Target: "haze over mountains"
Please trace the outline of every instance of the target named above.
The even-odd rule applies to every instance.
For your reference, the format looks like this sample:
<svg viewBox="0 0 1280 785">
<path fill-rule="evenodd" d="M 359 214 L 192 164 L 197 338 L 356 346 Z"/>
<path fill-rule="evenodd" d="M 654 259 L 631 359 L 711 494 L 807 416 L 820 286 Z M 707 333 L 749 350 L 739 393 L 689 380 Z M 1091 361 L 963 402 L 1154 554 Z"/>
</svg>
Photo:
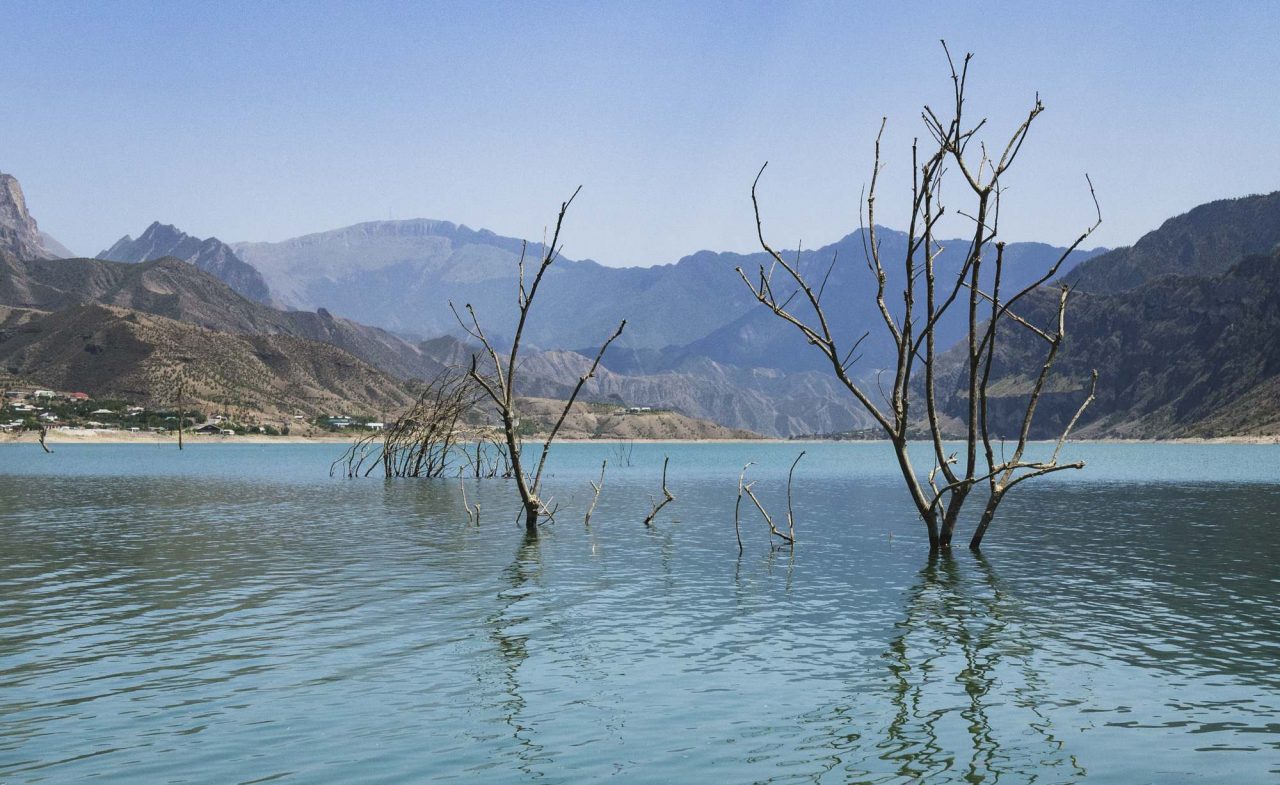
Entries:
<svg viewBox="0 0 1280 785">
<path fill-rule="evenodd" d="M 247 337 L 239 356 L 280 356 L 281 340 L 309 359 L 285 373 L 319 406 L 319 389 L 332 382 L 336 397 L 393 406 L 405 379 L 431 377 L 446 365 L 467 363 L 472 349 L 463 343 L 448 303 L 473 303 L 487 330 L 502 343 L 511 330 L 521 241 L 439 220 L 377 221 L 275 243 L 224 243 L 214 238 L 201 240 L 157 221 L 135 240 L 127 236 L 100 255 L 120 260 L 51 260 L 53 246 L 39 234 L 11 177 L 0 194 L 0 305 L 9 306 L 0 338 L 0 370 L 55 373 L 41 358 L 59 357 L 58 367 L 101 380 L 111 373 L 54 347 L 74 337 L 54 329 L 67 320 L 40 315 L 64 311 L 94 335 L 118 335 L 121 344 L 141 345 L 165 332 L 165 345 L 193 345 L 176 334 L 190 327 Z M 1279 427 L 1280 363 L 1271 349 L 1280 276 L 1275 250 L 1280 240 L 1280 193 L 1212 203 L 1171 219 L 1130 248 L 1067 254 L 1059 272 L 1075 288 L 1058 378 L 1042 405 L 1037 432 L 1046 436 L 1078 406 L 1091 367 L 1101 371 L 1098 400 L 1080 424 L 1080 434 L 1157 436 L 1247 433 Z M 629 326 L 583 394 L 585 399 L 665 408 L 768 435 L 842 432 L 867 426 L 869 420 L 795 331 L 755 303 L 734 268 L 755 274 L 767 255 L 700 252 L 672 264 L 643 268 L 609 268 L 590 261 L 559 260 L 548 272 L 529 326 L 522 394 L 562 397 L 589 363 L 586 356 L 625 316 Z M 799 253 L 799 267 L 815 282 L 831 272 L 822 298 L 834 331 L 849 344 L 867 331 L 857 372 L 867 379 L 893 360 L 872 297 L 874 281 L 866 266 L 862 231 L 828 246 Z M 1029 385 L 1026 368 L 1038 369 L 1043 350 L 1015 334 L 1002 332 L 993 416 L 1007 432 L 1017 427 L 1010 414 Z M 1032 281 L 1063 256 L 1060 247 L 1014 242 L 1006 248 L 1006 287 Z M 942 280 L 958 269 L 968 244 L 946 241 L 936 263 Z M 364 393 L 332 380 L 343 363 L 371 371 Z M 902 257 L 906 235 L 880 227 L 877 234 L 886 261 Z M 960 313 L 938 328 L 944 343 L 963 335 Z M 1045 318 L 1049 313 L 1041 298 L 1030 298 L 1028 317 Z M 901 272 L 889 261 L 887 290 L 901 291 Z M 132 312 L 149 314 L 144 330 L 124 327 Z M 535 265 L 542 248 L 528 245 L 529 265 Z M 961 406 L 962 397 L 946 394 L 944 406 Z M 44 337 L 14 341 L 21 329 Z M 120 378 L 141 378 L 137 371 L 117 370 Z"/>
<path fill-rule="evenodd" d="M 215 238 L 200 240 L 180 231 L 176 227 L 153 222 L 136 241 L 127 235 L 106 250 L 97 254 L 98 259 L 136 263 L 171 257 L 187 262 L 227 283 L 231 288 L 248 299 L 263 303 L 270 302 L 269 290 L 259 271 L 240 260 L 231 248 Z"/>
<path fill-rule="evenodd" d="M 321 306 L 361 322 L 416 335 L 461 334 L 448 304 L 472 303 L 490 332 L 505 337 L 514 329 L 514 297 L 522 241 L 441 221 L 416 220 L 366 223 L 277 243 L 236 243 L 231 247 L 247 262 L 261 270 L 278 305 L 311 310 Z M 538 316 L 526 326 L 526 338 L 537 348 L 580 349 L 598 344 L 625 316 L 629 327 L 617 346 L 633 351 L 624 361 L 628 371 L 674 370 L 689 358 L 705 358 L 738 366 L 800 370 L 821 368 L 817 358 L 796 349 L 791 330 L 761 311 L 735 271 L 737 265 L 752 273 L 769 259 L 762 253 L 748 255 L 702 251 L 671 264 L 613 269 L 591 261 L 557 260 L 540 292 Z M 819 279 L 836 258 L 828 287 L 835 329 L 856 337 L 880 320 L 874 304 L 862 296 L 874 280 L 865 264 L 863 232 L 856 232 L 833 244 L 800 253 L 801 268 Z M 1063 249 L 1034 243 L 1012 243 L 1007 252 L 1012 283 L 1031 281 L 1058 258 Z M 960 267 L 968 244 L 958 240 L 947 242 L 938 262 L 940 276 Z M 905 248 L 905 234 L 882 228 L 877 236 L 889 258 Z M 1097 252 L 1077 252 L 1062 265 L 1064 272 Z M 540 244 L 529 243 L 527 253 L 533 265 L 543 252 Z M 889 287 L 901 284 L 896 270 L 890 271 Z"/>
</svg>

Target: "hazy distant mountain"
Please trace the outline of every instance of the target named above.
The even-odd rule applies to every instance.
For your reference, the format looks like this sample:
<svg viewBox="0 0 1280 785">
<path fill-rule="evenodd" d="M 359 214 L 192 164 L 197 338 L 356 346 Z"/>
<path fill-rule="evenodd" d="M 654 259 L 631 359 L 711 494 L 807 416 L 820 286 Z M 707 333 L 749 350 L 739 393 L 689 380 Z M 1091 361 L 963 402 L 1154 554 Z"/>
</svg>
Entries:
<svg viewBox="0 0 1280 785">
<path fill-rule="evenodd" d="M 270 290 L 258 271 L 240 259 L 230 247 L 215 238 L 201 240 L 186 234 L 172 226 L 155 222 L 136 240 L 126 234 L 110 248 L 97 254 L 99 259 L 124 262 L 139 263 L 169 257 L 177 258 L 213 275 L 247 298 L 262 303 L 270 302 Z"/>
<path fill-rule="evenodd" d="M 39 234 L 41 245 L 50 258 L 73 258 L 79 255 L 69 249 L 53 237 L 44 231 L 40 231 Z"/>
<path fill-rule="evenodd" d="M 1220 275 L 1248 254 L 1267 254 L 1280 244 L 1280 192 L 1210 202 L 1168 220 L 1156 230 L 1147 234 L 1131 247 L 1120 248 L 1101 255 L 1078 267 L 1066 280 L 1082 291 L 1105 293 L 1132 289 L 1159 276 L 1171 274 L 1196 275 Z"/>
<path fill-rule="evenodd" d="M 362 322 L 424 337 L 459 331 L 448 304 L 472 303 L 491 332 L 499 337 L 513 332 L 520 240 L 441 221 L 413 220 L 368 223 L 276 243 L 237 243 L 233 247 L 246 261 L 260 269 L 281 305 L 305 309 L 324 308 Z M 685 342 L 717 327 L 749 305 L 744 291 L 718 285 L 720 278 L 699 256 L 679 265 L 618 269 L 563 258 L 551 268 L 539 296 L 538 314 L 527 327 L 528 341 L 544 348 L 574 348 L 599 343 L 624 316 L 631 320 L 621 345 L 654 348 Z M 539 262 L 541 247 L 530 243 L 528 253 L 531 269 Z M 715 300 L 706 300 L 710 290 L 715 290 Z"/>
<path fill-rule="evenodd" d="M 863 233 L 858 231 L 829 246 L 799 255 L 799 269 L 815 289 L 828 278 L 821 302 L 832 332 L 844 347 L 850 347 L 865 333 L 868 337 L 858 348 L 860 359 L 852 368 L 854 374 L 865 377 L 894 364 L 896 353 L 874 300 L 875 282 L 865 260 Z M 761 366 L 789 371 L 830 369 L 829 362 L 809 345 L 797 329 L 752 301 L 752 306 L 740 316 L 716 330 L 679 348 L 679 356 L 699 356 L 739 366 Z M 1063 253 L 1063 249 L 1039 243 L 1010 243 L 1006 249 L 1002 285 L 1005 291 L 1023 288 L 1041 277 Z M 886 274 L 886 302 L 892 314 L 900 320 L 905 272 L 902 260 L 907 252 L 907 234 L 879 227 L 876 233 Z M 967 254 L 968 242 L 960 240 L 945 241 L 935 261 L 938 281 L 955 281 Z M 936 327 L 939 345 L 949 346 L 964 337 L 967 318 L 963 309 L 955 308 Z M 718 266 L 730 268 L 739 263 L 749 275 L 756 274 L 768 257 L 760 253 L 749 257 L 727 257 Z M 781 301 L 795 291 L 780 269 L 774 273 L 773 285 Z M 1067 257 L 1059 271 L 1064 273 L 1100 251 L 1076 251 Z M 791 312 L 817 324 L 802 295 L 796 297 L 788 307 Z M 989 263 L 981 276 L 988 286 L 995 272 Z M 738 288 L 746 288 L 734 274 Z"/>
<path fill-rule="evenodd" d="M 237 243 L 233 248 L 262 272 L 280 303 L 303 309 L 323 307 L 358 321 L 423 336 L 459 331 L 447 303 L 473 304 L 491 333 L 508 336 L 512 329 L 521 241 L 440 221 L 417 220 L 368 223 L 277 243 Z M 525 329 L 530 343 L 544 349 L 584 348 L 599 342 L 625 316 L 629 324 L 618 348 L 661 351 L 647 371 L 665 370 L 687 357 L 700 356 L 745 367 L 797 369 L 819 367 L 813 354 L 801 351 L 789 328 L 760 310 L 733 269 L 740 265 L 751 272 L 767 259 L 764 255 L 703 252 L 671 264 L 642 268 L 617 268 L 563 259 L 552 267 L 538 296 L 538 310 Z M 839 256 L 825 296 L 838 327 L 855 338 L 879 319 L 870 295 L 874 284 L 865 264 L 861 233 L 854 233 L 839 242 L 801 255 L 801 267 L 812 277 L 820 280 L 834 256 Z M 1055 260 L 1062 250 L 1032 242 L 1009 245 L 1011 278 L 1026 281 Z M 949 241 L 938 263 L 942 270 L 958 269 L 966 244 Z M 905 246 L 905 234 L 881 229 L 885 255 L 899 254 Z M 1073 254 L 1063 268 L 1064 272 L 1094 252 Z M 528 254 L 535 265 L 541 249 L 531 243 Z"/>
<path fill-rule="evenodd" d="M 276 243 L 239 244 L 238 251 L 257 264 L 279 303 L 305 310 L 284 311 L 247 299 L 198 267 L 171 258 L 132 264 L 98 260 L 41 258 L 48 256 L 14 181 L 8 188 L 0 253 L 0 329 L 12 358 L 18 335 L 36 325 L 48 334 L 73 313 L 82 327 L 133 341 L 139 312 L 207 331 L 304 348 L 319 342 L 397 379 L 430 378 L 446 365 L 466 365 L 474 348 L 460 342 L 447 302 L 472 303 L 500 348 L 511 330 L 520 241 L 437 221 L 379 222 Z M 1212 203 L 1167 222 L 1132 248 L 1071 254 L 1061 270 L 1076 285 L 1058 376 L 1041 405 L 1037 435 L 1049 435 L 1075 410 L 1091 367 L 1101 371 L 1098 400 L 1081 425 L 1081 434 L 1161 435 L 1258 432 L 1280 427 L 1280 361 L 1270 337 L 1280 330 L 1280 256 L 1270 253 L 1280 239 L 1280 194 Z M 755 303 L 733 268 L 756 272 L 766 255 L 701 252 L 670 265 L 619 269 L 565 259 L 550 270 L 529 325 L 519 392 L 526 395 L 561 397 L 586 366 L 596 344 L 626 316 L 629 328 L 584 390 L 584 400 L 670 408 L 687 415 L 771 435 L 843 431 L 868 425 L 866 415 L 793 329 Z M 833 330 L 847 346 L 868 331 L 855 373 L 867 378 L 892 361 L 874 301 L 861 232 L 800 256 L 797 264 L 811 282 L 828 278 L 822 299 Z M 1001 333 L 991 420 L 1007 432 L 1016 427 L 1017 402 L 1043 358 L 1042 349 L 1013 331 Z M 233 279 L 239 264 L 254 269 L 219 242 L 193 239 L 170 227 L 153 225 L 137 242 L 127 238 L 105 254 L 140 260 L 169 247 Z M 1055 247 L 1021 242 L 1006 247 L 1005 291 L 1034 280 L 1063 253 Z M 891 310 L 899 311 L 905 235 L 878 228 Z M 953 279 L 964 258 L 965 241 L 947 241 L 937 259 L 939 280 Z M 1035 320 L 1052 316 L 1052 298 L 1048 292 L 1025 301 L 1025 314 Z M 959 311 L 938 327 L 943 345 L 964 334 Z M 56 342 L 22 350 L 19 365 L 36 367 Z M 419 342 L 333 313 L 435 338 Z M 327 377 L 320 370 L 297 374 L 299 390 Z M 68 369 L 85 368 L 74 353 L 59 355 Z M 962 399 L 943 390 L 943 406 L 960 406 Z M 784 298 L 790 289 L 775 275 L 775 290 Z M 529 266 L 536 265 L 540 249 L 529 246 Z M 58 341 L 72 341 L 76 334 L 60 331 Z"/>
</svg>

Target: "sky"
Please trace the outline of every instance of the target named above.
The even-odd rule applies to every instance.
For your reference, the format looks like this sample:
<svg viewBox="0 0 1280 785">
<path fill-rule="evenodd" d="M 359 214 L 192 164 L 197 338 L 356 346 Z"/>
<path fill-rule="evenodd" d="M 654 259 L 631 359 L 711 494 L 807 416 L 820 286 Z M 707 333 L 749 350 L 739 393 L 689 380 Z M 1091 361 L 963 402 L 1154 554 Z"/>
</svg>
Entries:
<svg viewBox="0 0 1280 785">
<path fill-rule="evenodd" d="M 1069 243 L 1094 217 L 1084 174 L 1095 184 L 1104 222 L 1087 245 L 1126 246 L 1173 215 L 1210 200 L 1280 190 L 1280 3 L 1104 2 L 1018 3 L 549 2 L 351 3 L 34 3 L 0 0 L 0 171 L 17 175 L 40 227 L 87 256 L 159 219 L 200 237 L 274 241 L 369 220 L 435 218 L 537 240 L 574 187 L 583 186 L 565 227 L 565 255 L 617 266 L 669 263 L 698 250 L 756 251 L 749 187 L 760 165 L 769 162 L 760 190 L 766 232 L 779 246 L 821 247 L 856 229 L 877 128 L 886 118 L 878 223 L 905 226 L 912 138 L 923 134 L 921 106 L 943 106 L 951 89 L 940 38 L 957 54 L 972 52 L 968 113 L 988 119 L 986 140 L 1000 145 L 1040 94 L 1046 106 L 1006 184 L 1001 230 L 1005 239 Z"/>
</svg>

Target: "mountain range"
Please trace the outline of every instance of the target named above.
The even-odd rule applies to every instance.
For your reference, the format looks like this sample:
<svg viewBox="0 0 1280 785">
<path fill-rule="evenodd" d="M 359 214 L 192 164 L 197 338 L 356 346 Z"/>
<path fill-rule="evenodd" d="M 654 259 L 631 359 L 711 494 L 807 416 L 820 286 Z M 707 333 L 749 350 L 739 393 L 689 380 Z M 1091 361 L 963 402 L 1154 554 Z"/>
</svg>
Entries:
<svg viewBox="0 0 1280 785">
<path fill-rule="evenodd" d="M 261 271 L 278 306 L 310 310 L 322 307 L 364 323 L 412 335 L 461 334 L 448 304 L 473 304 L 490 334 L 506 338 L 513 332 L 519 259 L 523 247 L 532 266 L 541 255 L 542 246 L 441 221 L 413 220 L 366 223 L 276 243 L 233 243 L 232 248 L 244 260 Z M 799 345 L 787 327 L 761 311 L 735 271 L 736 266 L 752 272 L 770 261 L 764 253 L 741 254 L 701 251 L 668 265 L 620 268 L 562 258 L 551 268 L 539 294 L 538 309 L 525 334 L 531 345 L 546 349 L 586 349 L 599 343 L 623 317 L 628 319 L 627 331 L 617 344 L 628 372 L 656 372 L 676 369 L 692 356 L 745 368 L 762 367 L 791 371 L 822 368 L 808 353 L 791 351 Z M 875 327 L 880 315 L 864 295 L 874 280 L 865 264 L 864 232 L 858 231 L 832 244 L 799 254 L 801 270 L 820 278 L 835 259 L 828 286 L 834 329 L 854 338 Z M 1060 248 L 1034 243 L 1012 243 L 1007 250 L 1008 274 L 1014 283 L 1033 280 L 1063 252 Z M 937 263 L 940 277 L 960 268 L 966 252 L 966 241 L 947 241 Z M 876 235 L 889 258 L 905 249 L 906 234 L 881 227 Z M 1073 253 L 1062 266 L 1065 272 L 1099 251 Z M 946 338 L 959 337 L 959 322 L 943 327 Z M 902 284 L 891 268 L 889 287 Z"/>
<path fill-rule="evenodd" d="M 118 308 L 232 336 L 270 336 L 332 347 L 394 380 L 431 377 L 446 365 L 466 364 L 472 352 L 448 305 L 471 303 L 499 346 L 511 332 L 521 251 L 536 265 L 540 246 L 438 220 L 373 222 L 275 243 L 231 243 L 195 238 L 156 222 L 136 240 L 125 236 L 96 260 L 56 260 L 18 199 L 0 195 L 0 305 L 43 313 L 101 305 L 93 319 L 121 319 Z M 1038 435 L 1049 435 L 1077 406 L 1090 369 L 1100 369 L 1099 397 L 1080 424 L 1080 435 L 1151 436 L 1246 433 L 1273 427 L 1278 368 L 1271 354 L 1229 336 L 1254 333 L 1267 346 L 1276 294 L 1274 252 L 1280 240 L 1280 193 L 1207 204 L 1170 220 L 1129 248 L 1069 253 L 1061 268 L 1062 281 L 1074 288 L 1059 373 L 1041 405 Z M 735 268 L 756 275 L 769 256 L 701 251 L 672 264 L 643 268 L 610 268 L 591 261 L 558 260 L 548 273 L 528 326 L 520 392 L 530 396 L 563 397 L 587 365 L 597 343 L 625 316 L 629 325 L 583 393 L 586 400 L 659 407 L 768 435 L 830 433 L 866 427 L 869 420 L 794 329 L 755 303 Z M 822 299 L 833 330 L 847 345 L 868 332 L 856 373 L 868 380 L 893 361 L 872 296 L 874 280 L 866 265 L 863 230 L 824 247 L 794 255 L 809 280 L 828 279 Z M 997 360 L 993 420 L 1007 431 L 1029 382 L 1024 369 L 1040 367 L 1041 349 L 1013 331 L 1003 330 Z M 1005 286 L 1014 287 L 1035 279 L 1064 253 L 1059 247 L 1013 242 L 1006 249 Z M 936 261 L 942 280 L 960 269 L 968 244 L 946 241 Z M 882 256 L 892 261 L 905 251 L 905 234 L 877 226 Z M 938 326 L 942 344 L 960 339 L 965 328 L 960 314 Z M 1050 297 L 1030 297 L 1025 307 L 1031 320 L 1050 316 Z M 901 289 L 901 273 L 892 263 L 886 265 L 889 291 Z M 8 324 L 38 325 L 37 317 L 9 315 Z M 943 406 L 959 407 L 964 400 L 945 391 Z M 0 340 L 0 364 L 13 355 Z M 391 400 L 385 390 L 368 399 Z"/>
</svg>

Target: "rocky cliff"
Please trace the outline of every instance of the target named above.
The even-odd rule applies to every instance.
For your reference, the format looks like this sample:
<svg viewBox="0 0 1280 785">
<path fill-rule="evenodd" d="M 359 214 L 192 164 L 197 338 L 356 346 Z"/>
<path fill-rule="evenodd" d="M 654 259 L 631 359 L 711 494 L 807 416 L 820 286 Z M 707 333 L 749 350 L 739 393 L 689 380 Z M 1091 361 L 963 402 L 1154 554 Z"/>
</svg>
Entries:
<svg viewBox="0 0 1280 785">
<path fill-rule="evenodd" d="M 11 175 L 0 173 L 0 247 L 23 259 L 48 258 L 54 255 L 45 249 L 37 224 L 28 211 L 21 187 L 17 179 Z"/>
</svg>

